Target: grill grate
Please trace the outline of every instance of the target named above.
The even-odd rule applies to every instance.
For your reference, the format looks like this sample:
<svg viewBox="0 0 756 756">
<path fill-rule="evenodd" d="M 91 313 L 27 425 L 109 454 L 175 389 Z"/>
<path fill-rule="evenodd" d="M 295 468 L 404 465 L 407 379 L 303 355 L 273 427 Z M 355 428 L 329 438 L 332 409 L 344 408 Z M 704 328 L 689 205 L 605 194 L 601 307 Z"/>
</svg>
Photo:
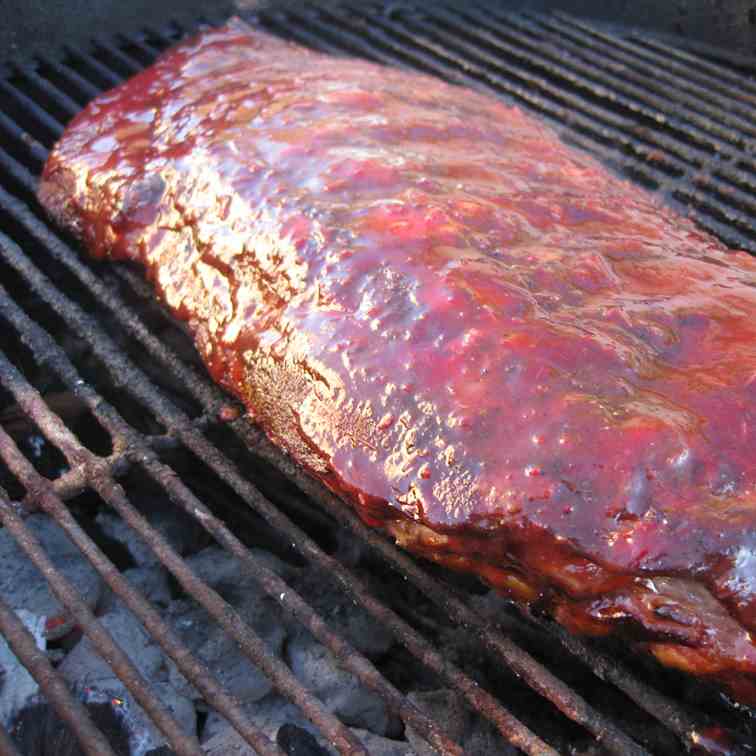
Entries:
<svg viewBox="0 0 756 756">
<path fill-rule="evenodd" d="M 147 315 L 153 295 L 149 287 L 127 268 L 101 268 L 87 260 L 45 222 L 33 200 L 35 178 L 64 121 L 100 91 L 139 70 L 183 32 L 173 28 L 70 52 L 66 59 L 16 67 L 0 84 L 0 260 L 4 285 L 0 287 L 0 317 L 16 341 L 80 401 L 107 438 L 100 449 L 85 448 L 25 373 L 15 351 L 0 352 L 0 385 L 63 457 L 68 469 L 51 480 L 37 471 L 8 433 L 0 428 L 0 458 L 18 491 L 0 492 L 0 521 L 46 576 L 54 593 L 180 755 L 202 753 L 197 739 L 186 734 L 64 576 L 55 569 L 23 520 L 37 508 L 52 517 L 185 676 L 259 754 L 282 752 L 248 721 L 241 707 L 87 534 L 65 503 L 90 490 L 141 536 L 187 594 L 207 610 L 283 695 L 296 704 L 340 753 L 364 753 L 354 734 L 297 681 L 287 666 L 266 652 L 263 641 L 225 600 L 199 577 L 131 503 L 124 477 L 135 470 L 155 482 L 172 502 L 190 515 L 258 581 L 263 590 L 311 632 L 363 684 L 380 695 L 392 711 L 442 753 L 460 753 L 460 747 L 371 663 L 330 627 L 302 596 L 257 558 L 166 461 L 165 450 L 178 449 L 200 461 L 310 565 L 319 568 L 443 682 L 462 694 L 471 708 L 493 723 L 504 739 L 530 754 L 554 753 L 571 740 L 584 744 L 588 732 L 610 753 L 671 752 L 662 727 L 628 735 L 628 726 L 562 679 L 467 601 L 451 583 L 439 578 L 368 528 L 350 511 L 274 449 L 247 419 L 220 421 L 229 400 L 200 372 L 154 335 Z M 419 68 L 523 104 L 556 127 L 566 140 L 591 151 L 615 169 L 661 193 L 729 244 L 756 252 L 756 168 L 754 164 L 756 87 L 735 68 L 631 34 L 619 35 L 567 16 L 504 15 L 481 4 L 477 9 L 362 6 L 260 13 L 254 20 L 270 30 L 330 52 L 355 54 L 395 65 Z M 475 635 L 488 661 L 509 669 L 544 699 L 551 718 L 563 724 L 563 738 L 539 729 L 539 718 L 517 710 L 477 683 L 474 669 L 461 669 L 395 608 L 375 596 L 355 572 L 332 556 L 299 524 L 296 513 L 272 502 L 215 439 L 219 433 L 279 470 L 340 526 L 350 531 L 451 620 Z M 680 749 L 699 747 L 712 732 L 709 716 L 662 693 L 613 656 L 542 621 L 533 621 L 596 675 L 591 684 L 603 691 L 601 679 L 620 689 L 626 701 L 675 734 Z M 111 750 L 14 614 L 0 601 L 0 630 L 88 753 L 109 754 Z M 56 342 L 57 327 L 83 341 L 100 367 L 103 378 L 91 382 L 75 357 Z M 167 387 L 145 368 L 152 361 L 172 379 Z M 13 752 L 0 728 L 0 753 Z M 140 427 L 140 408 L 153 425 Z"/>
</svg>

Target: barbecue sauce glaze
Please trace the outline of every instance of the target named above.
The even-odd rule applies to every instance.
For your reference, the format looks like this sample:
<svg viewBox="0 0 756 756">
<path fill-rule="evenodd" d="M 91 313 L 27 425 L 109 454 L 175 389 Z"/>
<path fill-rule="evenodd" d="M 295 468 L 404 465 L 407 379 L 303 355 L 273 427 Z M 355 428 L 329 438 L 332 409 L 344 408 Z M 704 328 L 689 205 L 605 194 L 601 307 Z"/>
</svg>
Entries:
<svg viewBox="0 0 756 756">
<path fill-rule="evenodd" d="M 45 167 L 39 198 L 57 220 L 80 236 L 93 255 L 142 262 L 166 305 L 188 324 L 213 378 L 242 399 L 271 438 L 357 509 L 366 522 L 389 531 L 405 547 L 456 569 L 474 572 L 521 603 L 542 605 L 571 631 L 600 635 L 620 631 L 666 664 L 718 681 L 741 702 L 756 703 L 756 438 L 756 261 L 723 245 L 573 148 L 521 111 L 431 78 L 318 54 L 278 41 L 235 21 L 176 48 L 126 84 L 98 98 L 73 120 Z"/>
</svg>

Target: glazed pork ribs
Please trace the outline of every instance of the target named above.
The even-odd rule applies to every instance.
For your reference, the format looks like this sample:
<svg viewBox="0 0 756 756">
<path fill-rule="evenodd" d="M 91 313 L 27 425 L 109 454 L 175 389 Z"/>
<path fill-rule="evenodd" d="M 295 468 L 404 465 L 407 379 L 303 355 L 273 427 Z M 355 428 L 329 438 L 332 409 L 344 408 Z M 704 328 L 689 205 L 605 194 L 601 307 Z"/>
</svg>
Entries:
<svg viewBox="0 0 756 756">
<path fill-rule="evenodd" d="M 125 84 L 97 98 L 74 119 L 48 160 L 39 190 L 40 201 L 57 221 L 75 233 L 95 257 L 141 262 L 168 309 L 187 322 L 212 377 L 243 401 L 272 440 L 357 510 L 365 521 L 392 534 L 401 545 L 440 563 L 474 573 L 522 604 L 542 606 L 574 633 L 621 634 L 665 663 L 719 683 L 741 702 L 756 703 L 756 492 L 756 260 L 726 247 L 628 182 L 623 182 L 520 110 L 422 75 L 316 54 L 233 22 L 183 43 Z"/>
</svg>

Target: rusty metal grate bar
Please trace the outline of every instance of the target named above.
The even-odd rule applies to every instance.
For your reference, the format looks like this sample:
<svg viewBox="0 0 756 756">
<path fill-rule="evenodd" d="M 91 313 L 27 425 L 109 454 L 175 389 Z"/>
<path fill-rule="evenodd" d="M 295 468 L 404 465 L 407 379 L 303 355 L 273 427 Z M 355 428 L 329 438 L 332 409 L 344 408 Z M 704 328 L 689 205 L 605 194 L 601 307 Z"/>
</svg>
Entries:
<svg viewBox="0 0 756 756">
<path fill-rule="evenodd" d="M 86 400 L 90 411 L 113 439 L 113 455 L 101 459 L 82 447 L 20 374 L 8 384 L 13 366 L 0 354 L 0 383 L 14 390 L 29 416 L 72 463 L 70 471 L 55 481 L 42 480 L 0 435 L 1 456 L 38 494 L 25 500 L 43 505 L 170 656 L 183 657 L 182 647 L 148 603 L 120 575 L 68 514 L 62 501 L 91 486 L 139 533 L 174 575 L 220 622 L 227 609 L 133 508 L 115 479 L 132 467 L 140 467 L 256 577 L 267 594 L 278 598 L 339 660 L 442 753 L 456 753 L 459 748 L 339 636 L 283 580 L 258 561 L 153 452 L 162 446 L 180 444 L 201 458 L 255 510 L 385 626 L 422 662 L 466 696 L 471 707 L 494 722 L 502 734 L 528 753 L 552 753 L 551 749 L 389 608 L 376 600 L 350 571 L 326 553 L 255 488 L 201 432 L 228 401 L 218 389 L 153 336 L 112 285 L 100 279 L 70 247 L 40 221 L 30 205 L 37 172 L 51 142 L 63 129 L 60 120 L 11 81 L 2 81 L 0 93 L 31 120 L 30 132 L 0 110 L 0 130 L 11 138 L 14 156 L 0 148 L 0 181 L 12 191 L 0 186 L 0 211 L 74 275 L 115 318 L 119 327 L 182 381 L 205 414 L 193 421 L 175 407 L 112 343 L 106 333 L 50 282 L 11 239 L 0 233 L 0 255 L 100 356 L 115 385 L 120 385 L 152 412 L 169 432 L 149 439 L 134 431 L 92 388 L 82 384 L 68 358 L 1 288 L 0 315 L 34 345 L 33 352 Z M 727 74 L 726 70 L 686 53 L 673 59 L 645 41 L 623 41 L 618 53 L 640 64 L 662 57 L 670 81 L 678 80 L 687 118 L 675 121 L 667 131 L 636 134 L 637 118 L 655 119 L 662 110 L 658 100 L 633 85 L 575 55 L 566 69 L 554 60 L 554 47 L 574 45 L 574 35 L 604 34 L 567 17 L 478 17 L 438 8 L 397 8 L 383 15 L 359 8 L 265 14 L 260 20 L 265 26 L 330 52 L 353 52 L 387 63 L 416 67 L 523 102 L 583 146 L 638 180 L 696 205 L 701 223 L 732 244 L 756 250 L 752 237 L 754 181 L 731 164 L 751 165 L 750 97 L 740 94 L 738 117 L 720 113 L 711 97 L 703 108 L 690 101 L 688 86 Z M 257 455 L 268 460 L 412 582 L 455 622 L 472 629 L 492 659 L 505 663 L 569 718 L 581 724 L 613 753 L 645 753 L 641 747 L 459 597 L 379 535 L 368 530 L 351 511 L 274 449 L 246 419 L 229 424 L 236 435 Z M 79 110 L 77 99 L 86 100 L 141 67 L 172 39 L 150 31 L 145 38 L 127 38 L 125 49 L 98 42 L 99 51 L 114 67 L 80 51 L 70 51 L 74 65 L 44 60 L 42 69 L 18 69 L 18 79 L 67 117 Z M 706 721 L 693 716 L 587 644 L 557 631 L 555 637 L 599 676 L 610 681 L 692 747 Z M 319 703 L 260 657 L 260 663 L 342 752 L 359 753 L 362 747 L 341 724 L 318 709 Z M 276 747 L 247 724 L 235 701 L 221 699 L 211 674 L 191 657 L 185 667 L 241 735 L 261 752 L 276 753 Z M 127 270 L 114 274 L 130 293 L 149 300 L 150 288 Z M 248 628 L 231 619 L 225 628 L 244 643 L 250 639 Z M 23 523 L 10 505 L 0 508 L 1 519 L 20 523 L 16 531 L 23 537 Z M 700 189 L 690 188 L 693 171 L 708 171 Z M 66 91 L 43 75 L 46 67 L 66 83 Z M 69 705 L 60 689 L 48 694 L 53 703 Z M 692 64 L 698 73 L 689 79 L 678 68 Z M 197 744 L 181 742 L 176 752 L 191 753 Z M 608 101 L 611 92 L 620 92 L 620 106 Z M 253 641 L 245 649 L 256 659 Z M 711 157 L 722 153 L 726 164 Z M 86 732 L 81 742 L 94 743 Z"/>
<path fill-rule="evenodd" d="M 646 57 L 624 52 L 621 44 L 610 44 L 608 35 L 591 34 L 581 27 L 578 21 L 565 17 L 561 20 L 551 16 L 522 14 L 522 16 L 507 16 L 501 19 L 537 38 L 546 36 L 553 41 L 554 48 L 569 52 L 568 65 L 575 59 L 595 65 L 600 59 L 600 65 L 596 65 L 596 72 L 600 75 L 613 75 L 617 87 L 633 86 L 662 97 L 667 104 L 673 102 L 682 104 L 692 112 L 710 118 L 716 122 L 752 137 L 756 135 L 756 131 L 749 117 L 750 108 L 742 106 L 731 96 L 725 97 L 708 87 L 703 87 L 688 77 L 678 76 L 665 65 L 665 60 L 650 60 Z"/>
<path fill-rule="evenodd" d="M 159 643 L 181 671 L 203 694 L 206 700 L 216 702 L 218 709 L 223 711 L 242 737 L 260 753 L 277 753 L 268 740 L 247 723 L 238 703 L 229 696 L 215 677 L 193 657 L 144 598 L 135 590 L 74 520 L 51 483 L 35 472 L 20 454 L 14 444 L 0 427 L 0 442 L 13 444 L 9 453 L 4 448 L 0 455 L 25 481 L 29 481 L 35 491 L 34 499 L 26 502 L 42 508 L 55 519 L 70 539 L 90 561 L 113 591 L 140 620 L 148 631 Z M 11 391 L 26 413 L 49 432 L 75 470 L 82 470 L 87 485 L 112 491 L 115 486 L 111 465 L 86 452 L 58 417 L 50 412 L 40 395 L 30 386 L 0 351 L 0 370 L 3 385 Z M 16 328 L 20 328 L 42 353 L 55 347 L 46 341 L 46 334 L 17 307 L 0 285 L 0 308 Z M 72 385 L 79 385 L 79 392 L 92 407 L 97 407 L 100 399 L 86 385 L 77 384 L 77 377 Z M 69 380 L 75 373 L 73 367 L 62 362 L 61 367 L 66 367 Z M 103 421 L 113 432 L 115 424 L 107 422 L 107 414 L 100 413 Z M 104 499 L 109 495 L 100 491 Z"/>
<path fill-rule="evenodd" d="M 85 65 L 91 69 L 99 80 L 104 83 L 104 87 L 112 87 L 117 85 L 121 81 L 121 77 L 111 69 L 101 63 L 89 54 L 74 48 L 66 47 L 66 52 L 69 58 L 74 62 Z"/>
<path fill-rule="evenodd" d="M 57 711 L 62 720 L 74 731 L 88 756 L 115 756 L 109 744 L 102 734 L 93 724 L 84 706 L 72 696 L 59 674 L 53 668 L 45 655 L 39 651 L 32 635 L 4 601 L 0 598 L 0 632 L 14 653 L 23 663 Z M 18 752 L 4 729 L 2 751 L 17 756 Z M 7 498 L 3 492 L 0 496 L 0 509 L 5 510 Z"/>
<path fill-rule="evenodd" d="M 99 94 L 101 89 L 94 85 L 67 64 L 55 60 L 46 55 L 39 58 L 40 62 L 44 67 L 65 80 L 86 100 L 91 99 Z"/>
<path fill-rule="evenodd" d="M 182 756 L 202 756 L 197 739 L 183 733 L 175 719 L 150 689 L 145 680 L 106 629 L 102 627 L 73 585 L 55 568 L 47 556 L 43 547 L 24 524 L 21 517 L 7 501 L 0 507 L 0 522 L 10 532 L 27 556 L 45 577 L 55 596 L 67 610 L 101 655 L 108 663 L 140 705 L 164 734 L 175 751 Z M 28 472 L 30 485 L 37 483 L 30 471 L 24 469 L 29 464 L 6 433 L 0 429 L 0 447 L 3 460 L 13 472 L 23 480 Z M 49 691 L 55 699 L 58 692 Z M 46 495 L 40 491 L 39 500 Z"/>
</svg>

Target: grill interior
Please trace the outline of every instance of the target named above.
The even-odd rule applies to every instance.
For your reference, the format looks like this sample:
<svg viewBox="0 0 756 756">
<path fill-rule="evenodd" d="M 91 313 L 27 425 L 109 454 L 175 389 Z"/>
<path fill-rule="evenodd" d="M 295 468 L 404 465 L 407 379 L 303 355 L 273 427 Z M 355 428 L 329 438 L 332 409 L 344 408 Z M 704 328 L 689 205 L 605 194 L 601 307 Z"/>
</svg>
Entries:
<svg viewBox="0 0 756 756">
<path fill-rule="evenodd" d="M 333 653 L 339 663 L 384 700 L 389 711 L 440 753 L 461 753 L 446 725 L 407 697 L 408 677 L 424 675 L 432 687 L 455 690 L 473 714 L 492 723 L 504 754 L 509 744 L 526 753 L 608 753 L 746 752 L 754 737 L 749 713 L 685 679 L 614 648 L 572 638 L 541 617 L 524 618 L 476 584 L 416 562 L 365 526 L 343 505 L 278 452 L 206 376 L 184 331 L 154 304 L 152 290 L 131 267 L 93 264 L 48 223 L 33 199 L 36 177 L 63 124 L 92 97 L 148 65 L 158 53 L 191 30 L 174 25 L 69 51 L 64 58 L 10 66 L 0 90 L 0 521 L 48 581 L 55 596 L 179 755 L 203 753 L 196 734 L 187 733 L 97 618 L 97 612 L 53 564 L 27 524 L 32 511 L 50 516 L 180 671 L 258 754 L 294 752 L 283 742 L 274 743 L 250 722 L 242 705 L 189 649 L 162 614 L 123 576 L 123 565 L 94 523 L 97 514 L 109 510 L 138 534 L 172 576 L 174 593 L 199 604 L 338 753 L 366 753 L 354 733 L 312 694 L 220 593 L 203 581 L 144 513 L 145 490 L 164 507 L 182 511 L 202 543 L 215 542 L 238 559 L 239 569 Z M 334 54 L 354 54 L 391 65 L 419 69 L 486 91 L 537 113 L 568 141 L 595 154 L 614 170 L 658 193 L 730 245 L 756 252 L 755 64 L 714 52 L 677 48 L 657 39 L 560 15 L 505 14 L 484 3 L 469 7 L 362 4 L 260 12 L 249 20 L 277 34 Z M 259 555 L 258 546 L 318 574 L 395 637 L 389 657 L 372 661 L 352 647 L 341 632 Z M 75 693 L 71 693 L 11 608 L 0 598 L 0 631 L 66 725 L 78 737 L 85 753 L 114 753 Z M 0 729 L 0 753 L 17 753 L 8 732 Z"/>
</svg>

